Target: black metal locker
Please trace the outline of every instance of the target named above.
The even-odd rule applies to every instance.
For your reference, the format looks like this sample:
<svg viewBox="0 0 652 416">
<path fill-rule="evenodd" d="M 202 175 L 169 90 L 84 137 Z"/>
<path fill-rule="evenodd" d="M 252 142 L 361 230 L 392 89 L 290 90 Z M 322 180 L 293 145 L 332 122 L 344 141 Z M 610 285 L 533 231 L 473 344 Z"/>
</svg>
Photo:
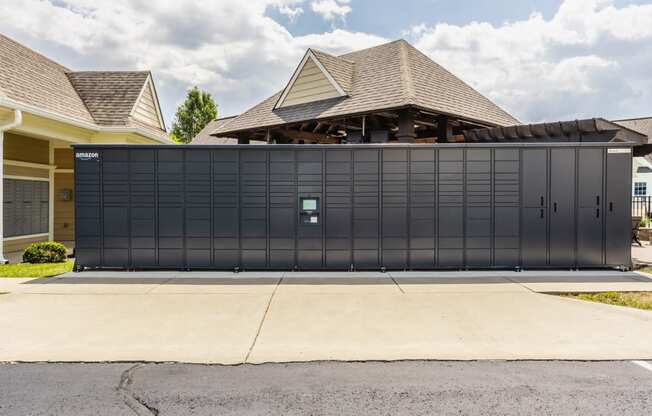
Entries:
<svg viewBox="0 0 652 416">
<path fill-rule="evenodd" d="M 416 269 L 432 269 L 436 263 L 435 257 L 436 241 L 436 225 L 437 211 L 435 197 L 435 174 L 436 170 L 435 161 L 435 150 L 431 148 L 424 149 L 411 149 L 409 159 L 409 191 L 409 248 L 408 252 L 409 258 L 409 267 Z"/>
<path fill-rule="evenodd" d="M 547 220 L 548 168 L 548 160 L 547 149 L 539 148 L 531 149 L 527 148 L 522 150 L 522 221 L 521 251 L 522 263 L 524 267 L 539 267 L 547 265 L 547 248 L 548 244 L 547 231 Z"/>
<path fill-rule="evenodd" d="M 267 257 L 268 217 L 267 212 L 268 190 L 268 170 L 268 153 L 265 149 L 244 149 L 240 151 L 240 164 L 239 168 L 240 184 L 240 234 L 240 267 L 247 269 L 263 269 L 267 267 Z"/>
<path fill-rule="evenodd" d="M 239 173 L 240 157 L 240 151 L 236 149 L 224 149 L 220 150 L 211 150 L 213 207 L 213 224 L 212 228 L 213 248 L 213 264 L 216 269 L 234 269 L 240 266 L 240 258 L 241 254 L 239 233 L 240 227 L 241 204 L 239 191 L 241 178 Z"/>
<path fill-rule="evenodd" d="M 157 196 L 158 216 L 159 220 L 157 224 L 158 248 L 158 266 L 169 268 L 186 268 L 186 262 L 184 250 L 185 221 L 184 174 L 185 169 L 184 152 L 171 149 L 162 149 L 157 151 Z"/>
<path fill-rule="evenodd" d="M 493 193 L 493 259 L 492 265 L 498 267 L 517 267 L 520 263 L 519 257 L 520 217 L 520 153 L 518 149 L 496 148 L 494 152 L 493 180 L 494 178 Z"/>
<path fill-rule="evenodd" d="M 156 151 L 152 149 L 135 149 L 130 152 L 129 165 L 130 193 L 129 197 L 130 207 L 130 222 L 131 266 L 136 265 L 142 267 L 156 267 L 158 263 L 156 254 L 158 239 L 156 233 L 157 216 L 155 164 L 156 158 Z"/>
<path fill-rule="evenodd" d="M 130 183 L 128 163 L 130 152 L 125 149 L 113 149 L 103 152 L 102 175 L 103 182 L 102 187 L 102 218 L 103 248 L 102 267 L 113 267 L 126 268 L 130 266 L 129 255 L 129 193 Z"/>
<path fill-rule="evenodd" d="M 492 235 L 491 218 L 492 186 L 491 149 L 467 149 L 465 161 L 465 231 L 465 265 L 471 267 L 484 267 L 491 264 L 491 245 Z"/>
<path fill-rule="evenodd" d="M 631 150 L 626 148 L 608 148 L 606 152 L 606 168 L 605 231 L 605 261 L 607 265 L 619 266 L 629 264 L 631 260 L 630 239 L 631 191 Z"/>
<path fill-rule="evenodd" d="M 464 230 L 464 149 L 458 148 L 442 148 L 438 152 L 437 210 L 438 214 L 437 221 L 437 266 L 442 267 L 464 267 L 464 242 L 465 237 Z"/>
<path fill-rule="evenodd" d="M 408 184 L 408 152 L 407 148 L 391 149 L 382 150 L 382 167 L 381 180 L 382 196 L 381 225 L 382 266 L 391 269 L 402 269 L 408 267 L 408 195 L 409 191 Z"/>
<path fill-rule="evenodd" d="M 295 253 L 296 243 L 295 239 L 297 222 L 296 217 L 296 197 L 297 189 L 296 174 L 295 153 L 287 150 L 270 150 L 269 170 L 269 267 L 276 269 L 292 269 L 296 263 Z"/>
<path fill-rule="evenodd" d="M 571 148 L 552 148 L 550 152 L 550 200 L 547 208 L 549 213 L 549 266 L 568 267 L 575 265 L 575 150 Z"/>
<path fill-rule="evenodd" d="M 323 206 L 325 213 L 324 223 L 325 245 L 325 268 L 348 269 L 352 266 L 352 224 L 353 172 L 353 154 L 351 150 L 340 149 L 338 150 L 326 150 L 325 200 Z"/>
<path fill-rule="evenodd" d="M 211 167 L 210 152 L 203 151 L 198 149 L 185 150 L 184 188 L 185 225 L 184 240 L 186 268 L 212 268 L 211 228 L 212 215 L 212 193 L 205 190 L 211 189 Z"/>
<path fill-rule="evenodd" d="M 578 167 L 577 171 L 578 177 L 577 183 L 578 187 L 577 240 L 577 266 L 592 267 L 604 265 L 603 254 L 603 211 L 602 207 L 603 199 L 603 174 L 604 152 L 602 148 L 578 148 Z"/>
<path fill-rule="evenodd" d="M 301 214 L 298 219 L 297 242 L 297 266 L 302 269 L 318 269 L 323 267 L 323 195 L 323 153 L 318 150 L 297 150 L 298 207 Z"/>
<path fill-rule="evenodd" d="M 357 149 L 353 152 L 354 160 L 353 179 L 354 183 L 353 206 L 353 264 L 356 269 L 378 269 L 380 265 L 380 199 L 380 181 L 379 174 L 380 170 L 379 149 Z"/>
</svg>

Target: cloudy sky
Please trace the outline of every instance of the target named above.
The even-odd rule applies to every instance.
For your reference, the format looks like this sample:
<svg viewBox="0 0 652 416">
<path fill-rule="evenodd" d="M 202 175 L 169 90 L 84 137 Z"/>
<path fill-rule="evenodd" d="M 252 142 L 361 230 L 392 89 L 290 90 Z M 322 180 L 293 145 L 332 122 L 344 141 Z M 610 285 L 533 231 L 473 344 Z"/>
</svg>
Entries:
<svg viewBox="0 0 652 416">
<path fill-rule="evenodd" d="M 63 0 L 1 0 L 0 5 L 0 31 L 75 70 L 118 69 L 152 69 L 168 127 L 171 123 L 176 106 L 183 100 L 186 89 L 194 85 L 211 92 L 218 103 L 220 117 L 239 113 L 283 88 L 308 46 L 337 54 L 375 45 L 402 37 L 525 122 L 599 116 L 617 118 L 652 115 L 652 1 L 622 0 L 402 0 Z"/>
</svg>

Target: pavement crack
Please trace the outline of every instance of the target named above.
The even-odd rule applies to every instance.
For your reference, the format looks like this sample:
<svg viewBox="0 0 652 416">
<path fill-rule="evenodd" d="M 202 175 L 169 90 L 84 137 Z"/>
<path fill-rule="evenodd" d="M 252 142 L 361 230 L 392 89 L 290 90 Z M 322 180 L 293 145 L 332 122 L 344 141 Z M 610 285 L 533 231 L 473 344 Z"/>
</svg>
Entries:
<svg viewBox="0 0 652 416">
<path fill-rule="evenodd" d="M 259 336 L 271 305 L 273 299 L 276 293 L 278 288 L 284 279 L 284 274 L 278 281 L 269 299 L 265 310 L 258 327 L 254 338 L 245 358 L 244 363 L 248 362 L 251 354 Z"/>
<path fill-rule="evenodd" d="M 402 294 L 405 294 L 405 292 L 398 282 L 397 281 L 390 272 L 388 274 L 390 278 L 394 283 Z"/>
<path fill-rule="evenodd" d="M 159 410 L 154 407 L 149 405 L 143 400 L 135 395 L 131 389 L 131 387 L 133 380 L 133 375 L 136 370 L 144 366 L 144 364 L 140 363 L 129 368 L 122 373 L 117 390 L 128 407 L 138 416 L 159 416 Z"/>
</svg>

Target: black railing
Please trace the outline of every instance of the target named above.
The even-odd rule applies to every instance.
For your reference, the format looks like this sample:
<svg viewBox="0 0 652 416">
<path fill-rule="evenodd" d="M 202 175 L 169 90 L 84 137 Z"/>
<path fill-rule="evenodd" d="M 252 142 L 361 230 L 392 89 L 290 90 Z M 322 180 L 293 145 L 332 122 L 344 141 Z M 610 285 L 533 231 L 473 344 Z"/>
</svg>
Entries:
<svg viewBox="0 0 652 416">
<path fill-rule="evenodd" d="M 652 218 L 652 196 L 632 196 L 632 216 L 636 216 L 641 217 L 647 216 L 648 218 Z"/>
</svg>

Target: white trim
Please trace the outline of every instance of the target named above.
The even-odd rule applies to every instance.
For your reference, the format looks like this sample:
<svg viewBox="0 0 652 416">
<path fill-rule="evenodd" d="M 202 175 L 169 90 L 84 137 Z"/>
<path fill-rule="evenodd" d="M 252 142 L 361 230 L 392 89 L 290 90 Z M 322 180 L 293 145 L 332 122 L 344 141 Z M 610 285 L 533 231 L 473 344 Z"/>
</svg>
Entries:
<svg viewBox="0 0 652 416">
<path fill-rule="evenodd" d="M 58 173 L 63 173 L 70 174 L 74 173 L 74 169 L 57 169 L 53 171 L 55 174 Z"/>
<path fill-rule="evenodd" d="M 340 96 L 347 96 L 346 92 L 342 88 L 325 68 L 314 54 L 309 48 L 303 58 L 283 92 L 272 109 L 277 109 L 281 107 L 283 103 L 304 67 L 309 59 L 313 61 L 330 83 L 336 90 Z"/>
<path fill-rule="evenodd" d="M 39 177 L 24 176 L 18 175 L 4 175 L 5 180 L 6 179 L 23 180 L 32 181 L 36 181 L 49 182 L 50 180 L 49 178 Z"/>
<path fill-rule="evenodd" d="M 159 123 L 159 128 L 165 129 L 158 99 L 156 92 L 153 86 L 153 83 L 151 73 L 150 73 L 147 78 L 130 112 L 129 116 L 133 117 L 143 95 L 146 88 L 149 87 L 150 91 L 155 102 L 155 108 L 157 116 Z"/>
<path fill-rule="evenodd" d="M 55 170 L 51 169 L 49 172 L 49 177 L 48 216 L 49 214 L 48 223 L 48 241 L 54 241 L 54 199 L 55 181 L 54 174 Z M 55 159 L 55 150 L 53 141 L 48 141 L 49 151 L 49 163 L 55 168 L 57 167 L 54 165 Z"/>
<path fill-rule="evenodd" d="M 128 127 L 122 127 L 100 126 L 87 122 L 82 121 L 63 115 L 38 108 L 34 106 L 21 103 L 5 97 L 0 97 L 0 106 L 5 106 L 19 111 L 23 111 L 34 115 L 43 117 L 71 125 L 96 132 L 134 133 L 165 144 L 171 144 L 169 140 L 160 137 L 143 129 Z M 163 130 L 161 134 L 167 134 Z M 74 139 L 69 142 L 76 142 Z"/>
<path fill-rule="evenodd" d="M 46 237 L 50 234 L 46 233 L 41 233 L 37 234 L 23 235 L 18 236 L 6 237 L 5 236 L 4 241 L 9 241 L 22 239 L 29 238 Z"/>
<path fill-rule="evenodd" d="M 32 162 L 28 162 L 15 160 L 6 159 L 3 161 L 5 165 L 23 167 L 33 168 L 37 169 L 52 170 L 56 169 L 56 165 L 50 164 L 44 164 Z"/>
</svg>

